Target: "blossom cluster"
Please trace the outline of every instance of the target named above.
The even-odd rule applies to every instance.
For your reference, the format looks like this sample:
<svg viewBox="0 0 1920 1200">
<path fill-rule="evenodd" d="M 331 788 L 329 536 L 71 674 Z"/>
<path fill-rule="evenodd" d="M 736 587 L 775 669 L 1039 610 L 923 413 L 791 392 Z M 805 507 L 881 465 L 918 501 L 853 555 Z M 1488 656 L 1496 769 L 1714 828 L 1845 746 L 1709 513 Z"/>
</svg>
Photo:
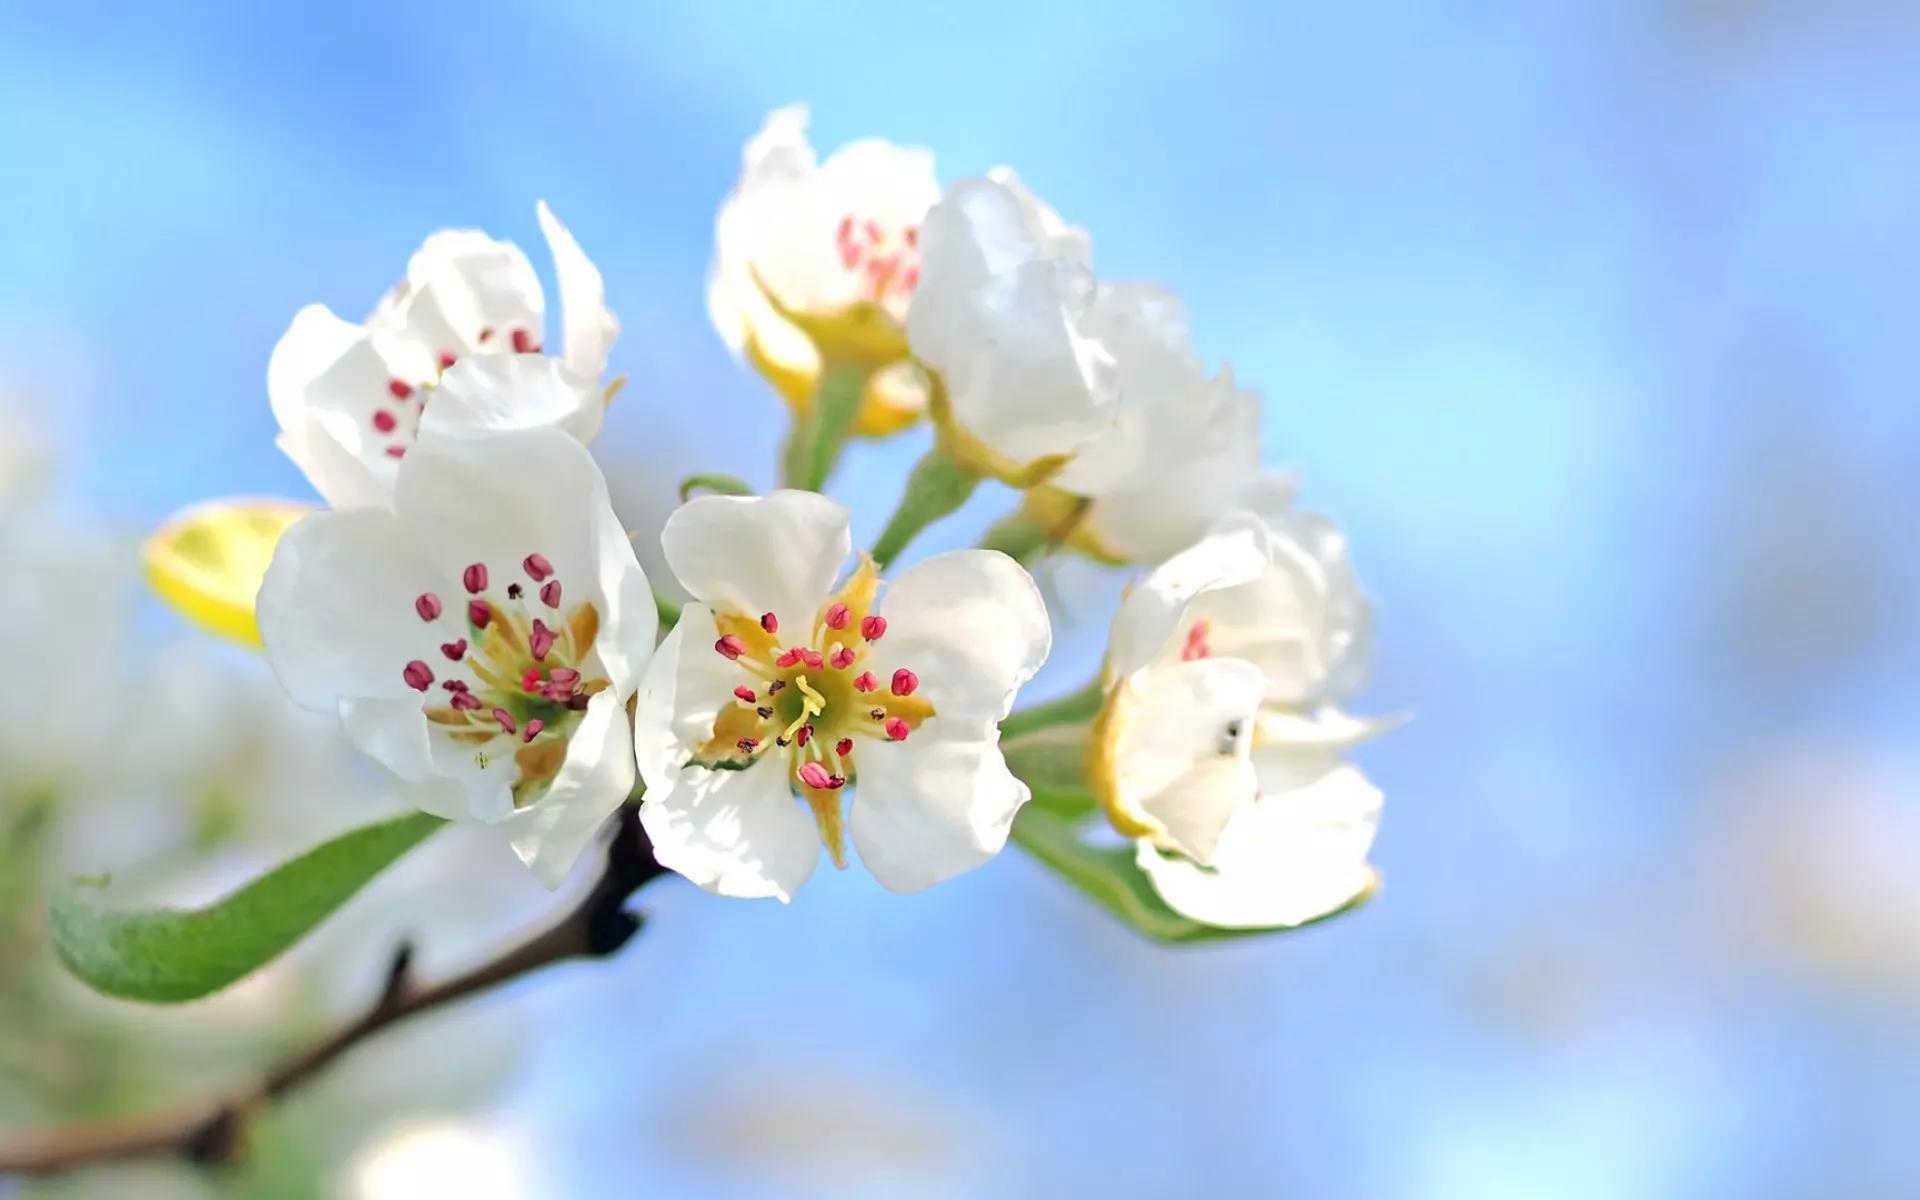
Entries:
<svg viewBox="0 0 1920 1200">
<path fill-rule="evenodd" d="M 1074 553 L 1143 575 L 1121 603 L 1092 703 L 1068 731 L 1079 779 L 1163 902 L 1196 922 L 1226 928 L 1298 925 L 1363 897 L 1381 796 L 1344 755 L 1381 726 L 1342 711 L 1366 672 L 1371 616 L 1335 526 L 1292 507 L 1292 479 L 1260 465 L 1260 398 L 1195 353 L 1179 298 L 1157 286 L 1096 275 L 1090 240 L 1006 169 L 942 185 L 929 151 L 865 139 L 818 159 L 797 106 L 775 112 L 746 147 L 741 177 L 718 214 L 707 304 L 717 331 L 793 408 L 783 487 L 757 496 L 733 486 L 685 501 L 659 533 L 665 563 L 691 603 L 658 603 L 590 448 L 620 382 L 604 378 L 619 328 L 592 260 L 543 203 L 539 209 L 564 311 L 550 336 L 539 279 L 519 248 L 470 229 L 433 234 L 362 325 L 313 305 L 298 314 L 272 356 L 267 381 L 281 446 L 328 504 L 285 529 L 257 593 L 257 631 L 282 685 L 303 706 L 337 712 L 354 744 L 398 775 L 424 811 L 497 830 L 549 886 L 562 879 L 613 808 L 635 800 L 659 860 L 713 893 L 790 899 L 825 856 L 844 867 L 852 853 L 888 889 L 921 889 L 979 865 L 1002 849 L 1033 789 L 1011 765 L 1000 727 L 1051 650 L 1051 620 L 1028 567 L 1043 554 Z M 856 553 L 847 509 L 822 489 L 848 438 L 887 436 L 925 419 L 935 438 L 880 546 Z M 984 543 L 891 569 L 906 541 L 989 478 L 1019 490 L 1020 506 Z"/>
</svg>

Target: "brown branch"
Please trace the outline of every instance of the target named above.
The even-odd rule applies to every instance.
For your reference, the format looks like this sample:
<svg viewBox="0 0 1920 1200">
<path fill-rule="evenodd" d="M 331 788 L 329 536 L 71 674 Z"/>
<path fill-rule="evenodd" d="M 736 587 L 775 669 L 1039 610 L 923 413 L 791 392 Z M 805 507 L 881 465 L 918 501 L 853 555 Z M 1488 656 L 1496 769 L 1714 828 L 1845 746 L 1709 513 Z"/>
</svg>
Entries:
<svg viewBox="0 0 1920 1200">
<path fill-rule="evenodd" d="M 625 908 L 628 900 L 644 884 L 668 871 L 659 864 L 630 804 L 621 810 L 602 874 L 588 893 L 551 926 L 468 971 L 431 987 L 417 987 L 412 977 L 412 947 L 403 944 L 393 959 L 380 997 L 367 1013 L 289 1055 L 248 1085 L 229 1095 L 148 1116 L 30 1131 L 0 1146 L 0 1176 L 54 1174 L 86 1166 L 173 1154 L 200 1165 L 228 1165 L 243 1154 L 249 1120 L 271 1102 L 306 1085 L 352 1049 L 398 1023 L 565 961 L 607 957 L 621 949 L 641 927 L 642 916 Z"/>
</svg>

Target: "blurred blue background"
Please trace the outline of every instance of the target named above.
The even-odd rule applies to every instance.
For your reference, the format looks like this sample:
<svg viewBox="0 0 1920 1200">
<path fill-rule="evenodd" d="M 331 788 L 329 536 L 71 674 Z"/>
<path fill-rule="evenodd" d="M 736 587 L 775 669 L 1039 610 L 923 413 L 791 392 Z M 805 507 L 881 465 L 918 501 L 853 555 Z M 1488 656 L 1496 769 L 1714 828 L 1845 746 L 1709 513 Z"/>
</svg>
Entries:
<svg viewBox="0 0 1920 1200">
<path fill-rule="evenodd" d="M 308 492 L 273 446 L 264 364 L 294 311 L 316 299 L 352 318 L 369 309 L 428 231 L 467 224 L 520 241 L 545 271 L 532 205 L 546 197 L 602 268 L 625 329 L 613 365 L 632 377 L 597 448 L 636 527 L 658 519 L 681 474 L 722 469 L 769 481 L 783 414 L 708 327 L 702 299 L 714 211 L 766 109 L 806 99 L 821 152 L 866 133 L 933 147 L 946 180 L 1006 162 L 1093 237 L 1102 275 L 1156 279 L 1184 295 L 1202 352 L 1266 395 L 1268 454 L 1301 470 L 1305 503 L 1342 521 L 1381 613 L 1380 663 L 1364 708 L 1418 715 L 1361 756 L 1389 799 L 1376 857 L 1387 886 L 1360 914 L 1298 935 L 1175 952 L 1141 943 L 1017 853 L 930 894 L 892 899 L 857 872 L 817 878 L 790 909 L 658 888 L 649 931 L 626 956 L 495 1000 L 526 1054 L 489 1118 L 522 1162 L 528 1197 L 724 1196 L 1899 1197 L 1920 1193 L 1920 805 L 1920 630 L 1911 482 L 1920 463 L 1913 296 L 1920 281 L 1920 9 L 1877 1 L 1639 0 L 1478 6 L 1058 5 L 378 5 L 0 6 L 0 386 L 53 419 L 70 451 L 66 498 L 133 527 L 212 494 Z M 837 484 L 871 536 L 925 433 L 859 449 Z M 1091 674 L 1103 613 L 1093 600 L 1072 626 L 1041 687 L 1065 691 Z M 929 545 L 969 541 L 1009 500 L 985 495 Z"/>
</svg>

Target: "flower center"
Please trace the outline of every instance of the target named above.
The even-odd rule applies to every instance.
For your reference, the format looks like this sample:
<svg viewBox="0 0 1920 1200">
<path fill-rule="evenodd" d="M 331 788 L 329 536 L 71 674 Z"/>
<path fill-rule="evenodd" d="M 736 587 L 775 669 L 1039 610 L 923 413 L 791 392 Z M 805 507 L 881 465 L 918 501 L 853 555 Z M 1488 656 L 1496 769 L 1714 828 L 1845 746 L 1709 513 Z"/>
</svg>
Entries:
<svg viewBox="0 0 1920 1200">
<path fill-rule="evenodd" d="M 935 710 L 920 692 L 920 676 L 904 665 L 887 671 L 876 663 L 887 620 L 873 611 L 878 575 L 870 559 L 865 559 L 842 591 L 813 614 L 714 614 L 720 634 L 712 650 L 736 664 L 743 677 L 717 716 L 710 739 L 695 752 L 694 762 L 716 769 L 744 769 L 767 755 L 781 755 L 798 791 L 813 810 L 824 841 L 838 866 L 845 866 L 840 794 L 854 773 L 856 746 L 862 739 L 906 740 Z"/>
<path fill-rule="evenodd" d="M 424 658 L 408 661 L 401 672 L 405 682 L 428 696 L 423 707 L 435 735 L 472 750 L 475 767 L 484 771 L 509 760 L 515 768 L 514 799 L 518 808 L 533 803 L 543 794 L 565 760 L 567 742 L 593 695 L 609 686 L 593 653 L 601 617 L 590 601 L 563 608 L 564 588 L 548 558 L 535 551 L 519 564 L 526 583 L 517 578 L 507 584 L 503 598 L 492 590 L 493 573 L 483 561 L 470 564 L 462 571 L 459 587 L 468 598 L 463 611 L 449 613 L 438 592 L 423 592 L 414 601 L 415 616 L 456 636 L 438 646 L 439 673 Z"/>
<path fill-rule="evenodd" d="M 890 300 L 903 304 L 911 297 L 919 278 L 918 225 L 911 225 L 889 228 L 875 220 L 846 214 L 836 228 L 835 245 L 842 268 L 858 277 L 863 299 L 884 304 Z"/>
<path fill-rule="evenodd" d="M 386 439 L 381 451 L 387 458 L 402 459 L 415 439 L 422 415 L 440 376 L 458 361 L 458 354 L 444 349 L 436 352 L 438 372 L 433 380 L 411 381 L 398 377 L 390 378 L 373 406 L 369 419 L 375 433 Z M 526 328 L 515 327 L 506 336 L 513 353 L 541 353 L 542 347 Z M 488 326 L 477 331 L 474 342 L 492 352 L 506 352 L 494 343 L 497 332 Z"/>
</svg>

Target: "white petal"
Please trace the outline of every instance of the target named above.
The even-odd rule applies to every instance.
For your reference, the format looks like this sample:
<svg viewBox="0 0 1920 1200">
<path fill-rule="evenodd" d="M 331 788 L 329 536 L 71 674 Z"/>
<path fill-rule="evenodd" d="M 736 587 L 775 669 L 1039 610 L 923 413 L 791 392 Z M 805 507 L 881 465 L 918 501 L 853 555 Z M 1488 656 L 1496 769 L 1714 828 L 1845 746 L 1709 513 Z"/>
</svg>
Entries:
<svg viewBox="0 0 1920 1200">
<path fill-rule="evenodd" d="M 1166 561 L 1126 597 L 1116 615 L 1110 635 L 1108 664 L 1110 672 L 1120 678 L 1137 671 L 1168 651 L 1197 596 L 1257 579 L 1267 567 L 1269 537 L 1263 524 L 1249 514 L 1231 516 L 1198 544 Z M 1171 646 L 1175 659 L 1181 647 Z"/>
<path fill-rule="evenodd" d="M 798 630 L 809 626 L 851 550 L 848 511 L 840 504 L 816 493 L 782 489 L 763 497 L 704 496 L 693 499 L 668 517 L 660 537 L 665 558 L 682 585 L 694 596 L 719 611 L 749 615 L 773 611 L 784 626 Z"/>
<path fill-rule="evenodd" d="M 538 204 L 538 218 L 553 257 L 561 307 L 564 355 L 567 368 L 597 384 L 606 367 L 611 348 L 621 329 L 618 321 L 606 304 L 603 277 L 572 235 L 542 200 Z"/>
<path fill-rule="evenodd" d="M 595 695 L 569 741 L 564 764 L 546 792 L 534 804 L 516 811 L 501 823 L 516 853 L 546 887 L 553 888 L 562 883 L 609 814 L 616 810 L 634 788 L 635 766 L 630 730 L 623 703 L 607 689 Z"/>
<path fill-rule="evenodd" d="M 921 278 L 908 318 L 908 331 L 916 355 L 944 376 L 956 423 L 1006 458 L 1023 463 L 1051 454 L 1069 453 L 1102 434 L 1114 422 L 1115 365 L 1109 353 L 1084 330 L 1094 296 L 1094 280 L 1083 263 L 1056 253 L 1020 197 L 1002 183 L 970 179 L 954 186 L 925 219 L 920 236 Z"/>
<path fill-rule="evenodd" d="M 537 429 L 473 438 L 425 438 L 415 446 L 398 481 L 394 503 L 446 580 L 457 580 L 468 563 L 486 563 L 498 587 L 521 575 L 524 558 L 537 551 L 549 559 L 562 589 L 561 613 L 584 601 L 593 602 L 601 618 L 596 650 L 618 696 L 630 695 L 651 650 L 658 619 L 650 588 L 608 500 L 605 480 L 587 449 L 557 429 Z M 537 590 L 528 579 L 527 603 L 538 610 Z"/>
<path fill-rule="evenodd" d="M 560 428 L 582 443 L 591 442 L 600 429 L 607 404 L 596 377 L 577 375 L 558 359 L 534 354 L 470 355 L 445 372 L 420 421 L 419 436 L 466 436 L 545 427 Z"/>
<path fill-rule="evenodd" d="M 1000 751 L 997 725 L 992 721 L 970 721 L 935 716 L 903 742 L 865 741 L 858 748 L 858 773 L 849 829 L 861 860 L 885 888 L 901 893 L 931 886 L 984 863 L 1003 847 L 1015 814 L 1030 796 L 1028 788 L 1011 774 Z"/>
<path fill-rule="evenodd" d="M 876 660 L 887 665 L 885 676 L 902 667 L 913 669 L 936 712 L 948 717 L 997 721 L 1010 711 L 1016 693 L 1043 665 L 1051 649 L 1051 629 L 1043 598 L 1029 573 L 1013 559 L 996 551 L 969 549 L 939 554 L 904 571 L 886 592 L 880 611 L 888 621 L 887 635 L 873 647 Z"/>
<path fill-rule="evenodd" d="M 1169 841 L 1189 856 L 1204 863 L 1213 857 L 1222 832 L 1238 807 L 1250 801 L 1256 790 L 1255 770 L 1250 760 L 1255 718 L 1265 683 L 1254 665 L 1233 659 L 1203 659 L 1143 670 L 1123 684 L 1113 700 L 1114 798 L 1123 808 L 1147 814 L 1165 827 Z"/>
<path fill-rule="evenodd" d="M 279 444 L 322 496 L 335 507 L 387 503 L 398 461 L 386 454 L 387 447 L 407 442 L 415 418 L 412 406 L 398 402 L 387 389 L 395 377 L 416 384 L 434 376 L 433 365 L 400 345 L 377 338 L 369 329 L 342 321 L 323 306 L 313 304 L 301 310 L 273 350 L 268 369 L 269 400 L 280 429 Z M 400 422 L 394 434 L 382 434 L 373 424 L 376 413 L 383 410 Z"/>
<path fill-rule="evenodd" d="M 1032 192 L 1016 172 L 1004 165 L 990 169 L 986 178 L 1007 189 L 1015 198 L 1021 208 L 1024 224 L 1038 236 L 1043 252 L 1049 256 L 1065 258 L 1091 268 L 1091 238 L 1084 228 L 1066 223 L 1056 210 Z"/>
<path fill-rule="evenodd" d="M 1382 796 L 1355 767 L 1338 765 L 1292 791 L 1264 793 L 1257 802 L 1238 813 L 1223 836 L 1212 868 L 1203 868 L 1180 856 L 1164 854 L 1143 840 L 1137 847 L 1136 860 L 1167 904 L 1192 918 L 1229 929 L 1297 925 L 1341 908 L 1368 889 L 1374 877 L 1365 860 L 1378 824 Z"/>
<path fill-rule="evenodd" d="M 316 512 L 293 525 L 279 541 L 257 600 L 257 620 L 271 665 L 292 699 L 306 708 L 331 712 L 341 699 L 376 697 L 403 698 L 414 694 L 402 676 L 410 660 L 436 661 L 438 657 L 433 629 L 414 614 L 414 601 L 421 593 L 439 591 L 446 576 L 433 572 L 399 518 L 387 510 L 365 508 Z"/>
<path fill-rule="evenodd" d="M 818 360 L 811 343 L 800 331 L 775 313 L 753 278 L 755 245 L 769 221 L 778 222 L 777 197 L 785 185 L 809 176 L 816 168 L 816 159 L 806 137 L 807 111 L 805 105 L 795 105 L 773 111 L 744 151 L 741 180 L 723 203 L 716 220 L 715 256 L 709 272 L 707 305 L 716 329 L 734 352 L 742 352 L 750 332 L 778 363 L 805 363 Z"/>
<path fill-rule="evenodd" d="M 662 642 L 648 664 L 638 690 L 634 724 L 635 750 L 641 775 L 649 787 L 664 786 L 675 779 L 696 748 L 710 739 L 721 706 L 732 702 L 732 688 L 752 681 L 739 666 L 711 649 L 718 636 L 711 610 L 696 602 L 684 606 L 679 621 Z"/>
<path fill-rule="evenodd" d="M 429 739 L 429 730 L 419 695 L 410 689 L 405 697 L 362 698 L 343 700 L 339 706 L 343 726 L 354 745 L 405 781 L 419 783 L 438 778 Z"/>
<path fill-rule="evenodd" d="M 792 796 L 785 760 L 768 754 L 744 770 L 715 771 L 689 766 L 661 787 L 649 786 L 640 815 L 658 860 L 709 892 L 739 898 L 774 897 L 787 902 L 812 874 L 821 850 L 811 814 Z"/>
<path fill-rule="evenodd" d="M 544 295 L 531 263 L 519 247 L 474 229 L 443 230 L 431 235 L 409 261 L 406 282 L 384 301 L 373 323 L 391 329 L 434 353 L 451 353 L 458 357 L 511 345 L 512 331 L 521 329 L 538 342 L 544 328 Z"/>
<path fill-rule="evenodd" d="M 1406 712 L 1371 718 L 1355 717 L 1330 706 L 1326 706 L 1302 713 L 1274 707 L 1263 708 L 1256 722 L 1256 744 L 1306 749 L 1316 747 L 1344 750 L 1379 736 L 1405 723 L 1409 716 Z"/>
</svg>

